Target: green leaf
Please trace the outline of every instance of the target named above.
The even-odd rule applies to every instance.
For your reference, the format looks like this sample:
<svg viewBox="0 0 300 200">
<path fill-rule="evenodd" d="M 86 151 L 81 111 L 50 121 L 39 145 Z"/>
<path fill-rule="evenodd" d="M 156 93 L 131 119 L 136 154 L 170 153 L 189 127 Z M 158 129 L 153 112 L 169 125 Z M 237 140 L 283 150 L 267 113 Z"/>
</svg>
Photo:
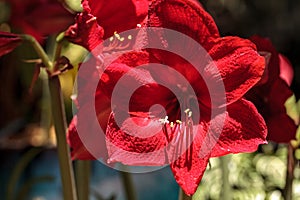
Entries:
<svg viewBox="0 0 300 200">
<path fill-rule="evenodd" d="M 295 152 L 295 156 L 297 160 L 300 160 L 300 149 L 296 149 Z"/>
<path fill-rule="evenodd" d="M 294 120 L 295 124 L 299 124 L 300 108 L 299 110 L 300 106 L 300 103 L 298 102 L 297 104 L 295 95 L 293 95 L 287 99 L 284 105 L 286 109 L 287 115 Z"/>
<path fill-rule="evenodd" d="M 300 138 L 300 125 L 297 129 L 296 134 L 296 138 L 299 142 Z"/>
<path fill-rule="evenodd" d="M 72 9 L 73 11 L 80 12 L 82 11 L 81 2 L 80 0 L 65 0 L 64 2 L 66 3 L 68 7 Z"/>
</svg>

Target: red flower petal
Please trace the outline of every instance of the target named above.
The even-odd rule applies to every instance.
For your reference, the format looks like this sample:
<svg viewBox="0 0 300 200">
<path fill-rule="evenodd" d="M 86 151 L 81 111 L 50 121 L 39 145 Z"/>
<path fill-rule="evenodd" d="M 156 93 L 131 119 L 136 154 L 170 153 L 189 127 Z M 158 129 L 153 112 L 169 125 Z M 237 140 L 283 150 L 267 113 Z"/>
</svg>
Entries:
<svg viewBox="0 0 300 200">
<path fill-rule="evenodd" d="M 67 141 L 71 148 L 71 157 L 74 161 L 76 159 L 85 160 L 92 160 L 96 159 L 86 148 L 83 144 L 78 134 L 76 127 L 78 122 L 77 117 L 75 114 L 69 126 L 67 136 Z"/>
<path fill-rule="evenodd" d="M 16 48 L 20 43 L 21 45 L 22 39 L 18 35 L 6 32 L 4 32 L 0 31 L 0 56 L 1 56 L 10 52 Z"/>
<path fill-rule="evenodd" d="M 90 51 L 94 50 L 103 40 L 104 32 L 103 28 L 97 24 L 96 17 L 93 16 L 93 15 L 86 11 L 85 11 L 81 13 L 76 17 L 76 24 L 75 24 L 68 29 L 65 34 L 65 37 L 71 41 L 72 42 L 83 46 Z"/>
<path fill-rule="evenodd" d="M 144 20 L 148 13 L 148 9 L 149 1 L 147 0 L 112 0 L 108 1 L 90 0 L 83 0 L 88 3 L 91 9 L 91 14 L 96 17 L 97 17 L 97 21 L 100 26 L 104 28 L 104 37 L 105 39 L 113 35 L 116 30 L 119 33 L 131 29 L 136 28 L 137 24 L 141 24 L 143 20 Z"/>
<path fill-rule="evenodd" d="M 273 115 L 267 118 L 266 121 L 268 128 L 268 130 L 270 134 L 268 134 L 268 140 L 270 140 L 279 143 L 288 143 L 293 139 L 295 139 L 295 135 L 297 128 L 297 127 L 292 119 L 285 113 L 280 113 L 282 114 Z"/>
<path fill-rule="evenodd" d="M 159 121 L 154 119 L 150 119 L 148 116 L 142 117 L 141 116 L 137 117 L 131 116 L 131 118 L 126 118 L 126 114 L 119 112 L 111 115 L 109 120 L 109 124 L 106 133 L 106 138 L 109 157 L 108 162 L 121 162 L 128 165 L 142 165 L 161 166 L 167 163 L 166 161 L 165 152 L 163 148 L 167 143 L 165 135 L 162 131 L 162 125 Z"/>
<path fill-rule="evenodd" d="M 266 125 L 263 119 L 257 111 L 254 105 L 250 102 L 242 99 L 228 106 L 225 120 L 223 130 L 219 138 L 214 139 L 215 136 L 209 137 L 208 141 L 212 141 L 217 140 L 215 147 L 213 148 L 211 156 L 216 157 L 222 156 L 230 153 L 251 152 L 256 151 L 259 144 L 266 144 L 267 129 Z M 212 125 L 212 132 L 216 132 L 213 130 L 219 130 L 221 126 L 218 122 L 218 118 L 223 116 L 217 116 L 210 122 Z"/>
<path fill-rule="evenodd" d="M 77 114 L 73 119 L 69 127 L 68 132 L 68 142 L 72 150 L 71 153 L 73 159 L 87 160 L 94 159 L 102 158 L 107 159 L 107 151 L 105 143 L 104 135 L 108 121 L 108 118 L 111 111 L 109 105 L 110 105 L 106 98 L 103 95 L 103 98 L 99 97 L 103 102 L 98 101 L 97 116 L 95 119 L 91 117 L 91 113 L 96 111 L 91 108 L 91 106 L 83 105 L 79 110 Z M 103 131 L 103 135 L 97 131 L 100 127 Z"/>
<path fill-rule="evenodd" d="M 266 93 L 267 102 L 265 103 L 269 104 L 264 106 L 268 106 L 270 109 L 269 114 L 272 115 L 280 113 L 286 113 L 286 109 L 284 105 L 287 99 L 293 95 L 293 93 L 290 89 L 286 82 L 280 78 L 279 78 L 275 80 L 271 88 L 270 89 L 269 93 Z"/>
<path fill-rule="evenodd" d="M 180 32 L 185 34 L 189 36 L 203 45 L 208 42 L 213 38 L 219 37 L 219 33 L 215 23 L 211 16 L 197 3 L 194 1 L 186 0 L 162 0 L 158 1 L 154 1 L 150 7 L 149 12 L 149 16 L 148 25 L 152 27 L 162 27 L 172 29 Z"/>
<path fill-rule="evenodd" d="M 280 70 L 280 78 L 282 78 L 288 85 L 289 86 L 291 85 L 294 75 L 294 73 L 292 65 L 288 59 L 284 55 L 280 54 L 279 53 Z"/>
<path fill-rule="evenodd" d="M 234 102 L 241 98 L 244 94 L 260 80 L 265 68 L 265 59 L 257 53 L 255 46 L 248 40 L 243 39 L 235 37 L 225 37 L 214 40 L 214 44 L 208 52 L 214 61 L 219 70 L 224 82 L 226 92 L 227 102 L 230 103 Z"/>
<path fill-rule="evenodd" d="M 128 104 L 129 106 L 129 112 L 149 112 L 150 107 L 156 104 L 159 104 L 165 108 L 169 102 L 174 96 L 169 89 L 163 86 L 158 84 L 153 78 L 151 74 L 151 70 L 148 70 L 147 66 L 142 67 L 136 66 L 148 63 L 148 54 L 145 52 L 133 52 L 125 55 L 120 58 L 114 63 L 107 68 L 102 76 L 99 88 L 105 92 L 109 98 L 112 98 L 113 91 L 116 96 L 113 97 L 112 102 L 119 110 L 128 111 Z M 121 85 L 121 88 L 115 88 L 117 84 Z"/>
<path fill-rule="evenodd" d="M 203 176 L 207 166 L 209 158 L 209 155 L 202 158 L 199 157 L 199 153 L 200 147 L 195 146 L 192 152 L 192 157 L 190 165 L 190 167 L 185 164 L 187 159 L 189 159 L 185 153 L 181 156 L 173 163 L 170 166 L 174 175 L 175 179 L 184 192 L 188 195 L 191 195 L 195 193 L 200 182 Z M 193 141 L 196 142 L 198 141 Z"/>
<path fill-rule="evenodd" d="M 279 75 L 280 70 L 279 67 L 279 62 L 278 53 L 273 45 L 269 39 L 265 38 L 256 35 L 249 38 L 257 47 L 258 51 L 263 51 L 271 53 L 271 56 L 268 69 L 268 80 L 269 78 L 268 84 L 272 84 L 272 83 Z"/>
</svg>

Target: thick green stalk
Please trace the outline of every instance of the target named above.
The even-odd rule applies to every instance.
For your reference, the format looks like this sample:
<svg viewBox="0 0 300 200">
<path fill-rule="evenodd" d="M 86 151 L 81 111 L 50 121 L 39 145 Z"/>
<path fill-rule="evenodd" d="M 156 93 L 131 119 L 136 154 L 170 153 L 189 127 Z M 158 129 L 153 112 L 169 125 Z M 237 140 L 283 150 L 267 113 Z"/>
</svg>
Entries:
<svg viewBox="0 0 300 200">
<path fill-rule="evenodd" d="M 51 99 L 51 105 L 55 130 L 57 141 L 58 156 L 60 168 L 61 177 L 63 189 L 63 195 L 65 200 L 77 200 L 77 196 L 72 165 L 70 155 L 70 151 L 66 139 L 66 133 L 67 127 L 66 120 L 65 111 L 61 89 L 60 82 L 58 76 L 49 77 L 49 87 Z M 46 68 L 51 72 L 53 69 L 53 64 L 43 49 L 40 45 L 32 36 L 26 35 L 22 35 L 22 38 L 27 41 L 29 41 L 41 59 Z"/>
<path fill-rule="evenodd" d="M 185 194 L 181 188 L 179 188 L 179 191 L 178 200 L 191 200 L 194 198 L 191 196 L 189 196 Z"/>
<path fill-rule="evenodd" d="M 88 200 L 89 198 L 89 193 L 90 187 L 89 189 L 91 166 L 91 161 L 85 160 L 77 160 L 75 163 L 75 171 L 76 181 L 78 196 L 78 200 Z"/>
<path fill-rule="evenodd" d="M 54 61 L 58 59 L 61 55 L 62 47 L 62 43 L 64 40 L 64 32 L 60 34 L 59 34 L 56 39 L 56 43 L 55 43 L 56 45 L 54 53 Z"/>
<path fill-rule="evenodd" d="M 287 165 L 286 178 L 286 182 L 283 195 L 285 200 L 292 200 L 292 195 L 293 191 L 292 189 L 293 185 L 294 173 L 295 164 L 294 151 L 293 147 L 289 142 L 287 149 L 288 147 Z"/>
<path fill-rule="evenodd" d="M 222 186 L 220 195 L 220 199 L 226 200 L 230 200 L 232 199 L 232 195 L 231 188 L 229 181 L 229 170 L 228 166 L 230 159 L 230 155 L 226 155 L 228 156 L 224 156 L 220 157 L 221 168 L 222 172 Z"/>
<path fill-rule="evenodd" d="M 35 39 L 35 38 L 29 35 L 22 35 L 20 36 L 24 39 L 23 40 L 30 42 L 30 43 L 33 47 L 42 61 L 45 66 L 48 70 L 52 70 L 53 66 L 53 64 L 50 60 L 48 56 L 45 52 L 43 48 L 40 45 Z"/>
<path fill-rule="evenodd" d="M 74 176 L 70 155 L 70 151 L 67 144 L 66 135 L 67 126 L 66 121 L 65 110 L 63 102 L 63 98 L 62 96 L 60 82 L 58 76 L 54 76 L 49 78 L 49 86 L 51 97 L 51 102 L 53 117 L 57 141 L 58 153 L 59 162 L 60 166 L 61 176 L 65 200 L 76 200 L 77 198 Z"/>
<path fill-rule="evenodd" d="M 179 190 L 179 196 L 178 200 L 192 200 L 192 196 L 189 196 L 185 194 L 181 188 Z"/>
<path fill-rule="evenodd" d="M 133 184 L 132 178 L 130 173 L 126 172 L 120 171 L 120 173 L 123 184 L 124 187 L 127 200 L 136 200 L 137 198 L 136 199 L 136 194 Z"/>
</svg>

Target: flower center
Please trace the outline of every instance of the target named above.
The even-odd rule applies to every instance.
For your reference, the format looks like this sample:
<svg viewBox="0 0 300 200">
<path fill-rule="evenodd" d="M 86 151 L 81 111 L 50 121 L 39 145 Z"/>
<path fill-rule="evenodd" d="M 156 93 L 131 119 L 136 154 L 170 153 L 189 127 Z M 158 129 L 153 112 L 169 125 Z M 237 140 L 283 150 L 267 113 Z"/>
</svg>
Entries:
<svg viewBox="0 0 300 200">
<path fill-rule="evenodd" d="M 178 120 L 180 119 L 175 120 L 175 122 L 171 121 L 170 123 L 168 116 L 164 118 L 159 120 L 163 125 L 163 132 L 165 135 L 168 145 L 166 149 L 165 147 L 165 160 L 166 164 L 171 162 L 170 157 L 172 157 L 175 162 L 180 162 L 178 158 L 184 154 L 185 154 L 185 156 L 184 163 L 178 163 L 179 165 L 182 164 L 190 170 L 191 169 L 192 161 L 192 156 L 193 146 L 191 145 L 193 141 L 193 125 L 192 112 L 188 107 L 184 112 L 184 121 Z M 168 150 L 170 150 L 170 148 L 175 148 L 172 150 L 173 154 L 174 155 L 170 155 Z"/>
<path fill-rule="evenodd" d="M 172 122 L 168 116 L 160 120 L 163 126 L 162 130 L 169 145 L 165 149 L 165 162 L 170 163 L 175 161 L 177 165 L 181 165 L 183 167 L 187 167 L 190 171 L 192 164 L 192 157 L 193 147 L 192 143 L 195 137 L 193 126 L 194 124 L 199 122 L 199 103 L 196 94 L 192 92 L 192 88 L 188 87 L 183 84 L 176 84 L 178 90 L 179 88 L 178 104 L 179 102 L 180 111 L 177 112 L 176 116 L 172 116 Z"/>
</svg>

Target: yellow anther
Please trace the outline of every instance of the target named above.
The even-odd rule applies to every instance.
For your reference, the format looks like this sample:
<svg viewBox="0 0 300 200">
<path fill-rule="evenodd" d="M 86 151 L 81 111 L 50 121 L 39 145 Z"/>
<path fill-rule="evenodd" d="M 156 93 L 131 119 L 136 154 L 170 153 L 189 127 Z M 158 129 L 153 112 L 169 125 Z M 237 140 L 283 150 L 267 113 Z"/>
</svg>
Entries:
<svg viewBox="0 0 300 200">
<path fill-rule="evenodd" d="M 69 97 L 73 100 L 76 100 L 77 98 L 77 94 L 73 94 Z"/>
<path fill-rule="evenodd" d="M 188 117 L 191 117 L 192 115 L 192 111 L 189 111 L 188 113 Z"/>
<path fill-rule="evenodd" d="M 163 123 L 161 124 L 165 124 L 169 123 L 168 116 L 167 116 L 163 119 L 159 119 L 159 122 Z"/>
<path fill-rule="evenodd" d="M 123 41 L 124 41 L 124 39 L 126 38 L 122 37 L 118 40 Z"/>
<path fill-rule="evenodd" d="M 141 28 L 141 24 L 137 24 L 137 27 L 140 28 Z"/>
<path fill-rule="evenodd" d="M 170 127 L 173 128 L 174 127 L 174 123 L 172 122 L 170 122 Z"/>
<path fill-rule="evenodd" d="M 116 38 L 120 40 L 121 37 L 120 36 L 117 32 L 116 30 L 114 33 L 114 34 Z"/>
<path fill-rule="evenodd" d="M 190 110 L 188 107 L 184 112 L 187 114 Z"/>
<path fill-rule="evenodd" d="M 132 35 L 128 35 L 128 39 L 131 40 L 132 39 Z"/>
<path fill-rule="evenodd" d="M 112 37 L 109 38 L 110 42 L 112 42 L 114 38 Z"/>
<path fill-rule="evenodd" d="M 180 120 L 176 120 L 176 123 L 181 124 L 183 122 Z"/>
</svg>

